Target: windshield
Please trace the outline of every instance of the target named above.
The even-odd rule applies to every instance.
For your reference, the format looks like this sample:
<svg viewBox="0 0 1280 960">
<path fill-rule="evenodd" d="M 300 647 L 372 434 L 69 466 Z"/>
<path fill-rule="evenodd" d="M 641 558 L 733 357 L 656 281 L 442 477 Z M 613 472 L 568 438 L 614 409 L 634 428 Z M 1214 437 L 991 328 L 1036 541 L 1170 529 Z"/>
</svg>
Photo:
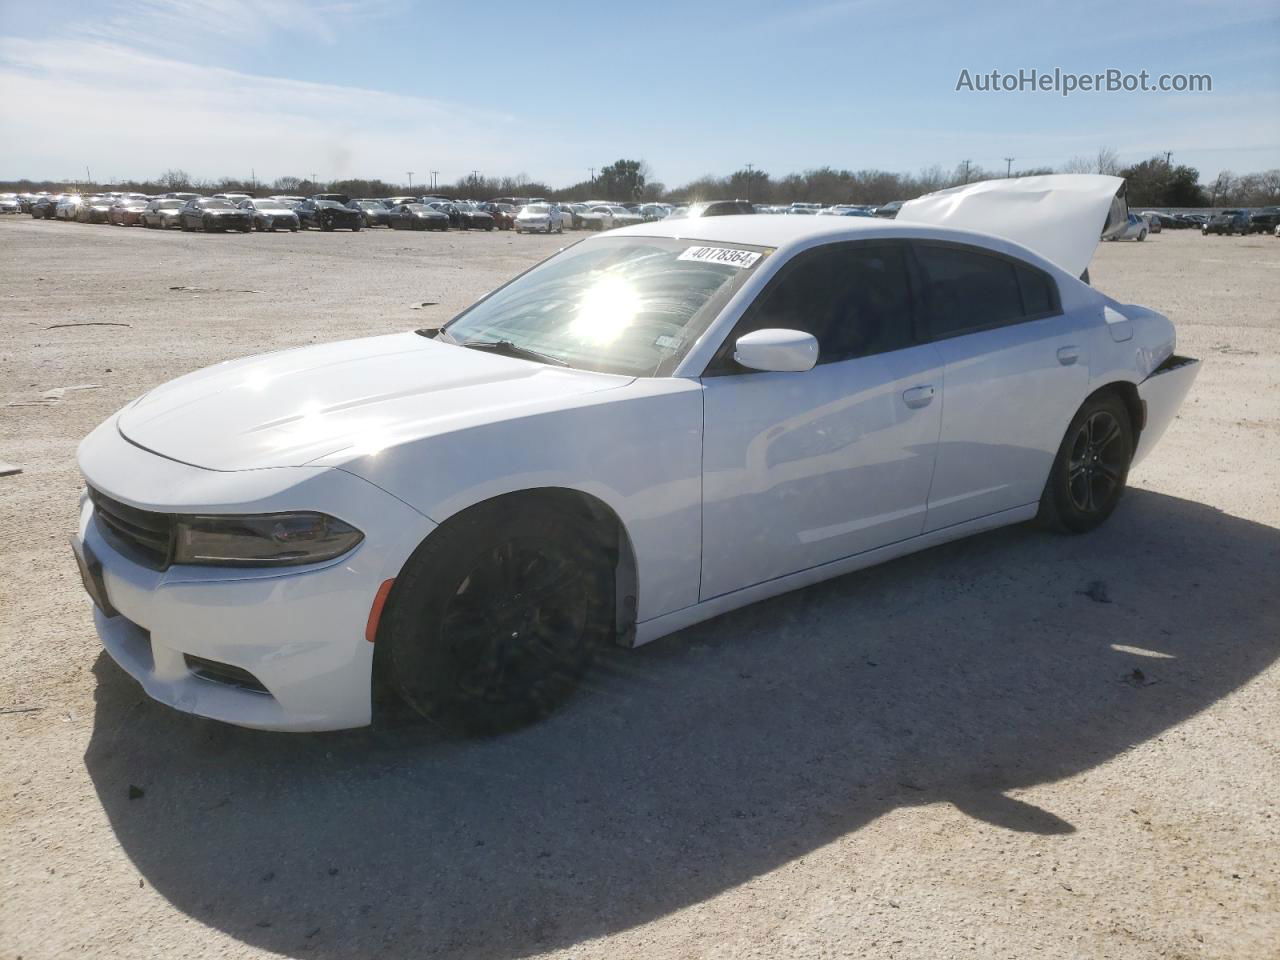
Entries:
<svg viewBox="0 0 1280 960">
<path fill-rule="evenodd" d="M 546 205 L 540 204 L 532 204 L 525 207 L 522 212 L 532 214 L 544 214 L 548 213 L 549 209 Z"/>
<path fill-rule="evenodd" d="M 284 204 L 275 202 L 257 201 L 253 204 L 257 210 L 262 212 L 279 213 L 292 212 L 291 208 Z"/>
<path fill-rule="evenodd" d="M 235 209 L 235 205 L 228 201 L 223 199 L 211 199 L 200 201 L 196 204 L 203 209 Z"/>
<path fill-rule="evenodd" d="M 770 249 L 735 245 L 707 246 L 670 238 L 620 237 L 585 241 L 543 262 L 459 315 L 444 328 L 445 337 L 453 341 L 506 342 L 578 368 L 636 376 L 667 376 Z"/>
</svg>

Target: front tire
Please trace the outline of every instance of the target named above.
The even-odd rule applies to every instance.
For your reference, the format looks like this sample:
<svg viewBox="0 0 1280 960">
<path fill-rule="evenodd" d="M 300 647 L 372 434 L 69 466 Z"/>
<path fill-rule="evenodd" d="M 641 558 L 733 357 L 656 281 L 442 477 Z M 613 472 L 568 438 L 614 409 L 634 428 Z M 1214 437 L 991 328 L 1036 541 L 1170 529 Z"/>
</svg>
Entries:
<svg viewBox="0 0 1280 960">
<path fill-rule="evenodd" d="M 612 622 L 613 590 L 608 551 L 589 524 L 567 510 L 551 505 L 535 510 L 500 501 L 474 508 L 435 531 L 416 552 L 395 582 L 378 636 L 383 669 L 402 699 L 421 715 L 473 734 L 490 734 L 512 729 L 540 718 L 567 700 L 588 668 L 598 645 L 607 637 Z"/>
<path fill-rule="evenodd" d="M 1135 436 L 1128 409 L 1120 397 L 1113 393 L 1104 393 L 1088 400 L 1077 413 L 1067 430 L 1043 491 L 1037 518 L 1043 525 L 1068 533 L 1084 533 L 1096 528 L 1108 518 L 1114 510 L 1124 489 L 1135 446 Z"/>
</svg>

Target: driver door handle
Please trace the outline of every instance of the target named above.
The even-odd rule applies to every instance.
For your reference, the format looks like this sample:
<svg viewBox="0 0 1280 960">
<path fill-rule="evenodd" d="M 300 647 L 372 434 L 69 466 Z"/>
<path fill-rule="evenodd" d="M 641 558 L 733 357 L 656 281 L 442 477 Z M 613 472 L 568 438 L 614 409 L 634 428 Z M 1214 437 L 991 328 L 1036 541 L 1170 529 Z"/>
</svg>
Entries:
<svg viewBox="0 0 1280 960">
<path fill-rule="evenodd" d="M 914 409 L 924 407 L 931 403 L 935 393 L 933 385 L 921 385 L 906 390 L 903 394 L 903 399 L 907 406 Z"/>
<path fill-rule="evenodd" d="M 1057 358 L 1060 364 L 1065 366 L 1074 364 L 1079 359 L 1080 351 L 1078 347 L 1074 346 L 1065 346 L 1057 349 Z"/>
</svg>

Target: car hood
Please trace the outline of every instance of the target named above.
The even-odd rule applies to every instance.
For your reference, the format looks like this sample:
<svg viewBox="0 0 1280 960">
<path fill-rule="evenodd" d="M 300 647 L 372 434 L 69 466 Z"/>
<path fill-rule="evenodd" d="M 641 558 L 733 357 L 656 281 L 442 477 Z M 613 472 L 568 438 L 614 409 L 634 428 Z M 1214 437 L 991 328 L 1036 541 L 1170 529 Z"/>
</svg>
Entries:
<svg viewBox="0 0 1280 960">
<path fill-rule="evenodd" d="M 560 368 L 445 344 L 410 332 L 301 348 L 219 364 L 174 380 L 148 393 L 121 413 L 117 427 L 128 441 L 160 455 L 203 468 L 228 471 L 308 464 L 320 458 L 368 456 L 400 443 L 482 421 L 527 414 L 540 407 L 555 407 L 583 395 L 628 384 L 632 378 Z"/>
<path fill-rule="evenodd" d="M 1063 174 L 985 181 L 936 192 L 902 204 L 896 220 L 959 228 L 1004 237 L 1030 249 L 1077 277 L 1087 269 L 1105 229 L 1124 225 L 1129 211 L 1120 192 L 1125 180 L 1113 176 Z"/>
</svg>

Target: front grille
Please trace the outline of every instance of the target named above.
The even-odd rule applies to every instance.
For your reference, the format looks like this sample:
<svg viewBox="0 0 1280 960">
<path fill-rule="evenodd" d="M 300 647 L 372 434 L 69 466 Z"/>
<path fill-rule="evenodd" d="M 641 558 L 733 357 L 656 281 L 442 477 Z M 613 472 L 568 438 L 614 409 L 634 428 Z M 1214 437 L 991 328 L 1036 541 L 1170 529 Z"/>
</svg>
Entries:
<svg viewBox="0 0 1280 960">
<path fill-rule="evenodd" d="M 195 676 L 205 680 L 235 687 L 256 693 L 267 694 L 268 690 L 253 674 L 239 667 L 184 653 L 185 663 Z"/>
<path fill-rule="evenodd" d="M 144 510 L 129 506 L 111 498 L 90 486 L 87 490 L 95 508 L 95 515 L 100 529 L 106 537 L 117 545 L 123 545 L 128 553 L 144 565 L 157 570 L 167 569 L 172 557 L 173 535 L 173 517 L 168 514 Z"/>
</svg>

